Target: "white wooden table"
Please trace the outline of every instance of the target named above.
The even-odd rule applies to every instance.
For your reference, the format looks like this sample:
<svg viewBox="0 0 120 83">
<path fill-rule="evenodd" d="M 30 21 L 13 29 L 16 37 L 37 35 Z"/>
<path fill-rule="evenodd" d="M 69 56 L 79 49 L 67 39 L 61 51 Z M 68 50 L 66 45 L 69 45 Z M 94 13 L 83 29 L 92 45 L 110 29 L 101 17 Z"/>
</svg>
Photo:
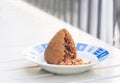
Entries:
<svg viewBox="0 0 120 83">
<path fill-rule="evenodd" d="M 104 82 L 113 83 L 119 83 L 120 79 L 120 50 L 105 43 L 97 39 L 78 29 L 52 16 L 47 14 L 44 12 L 29 5 L 28 4 L 18 0 L 13 0 L 15 1 L 9 0 L 10 1 L 5 0 L 1 0 L 0 3 L 0 83 L 83 83 L 87 82 L 92 83 L 106 83 Z M 51 73 L 45 71 L 41 69 L 38 65 L 27 60 L 23 58 L 22 52 L 25 48 L 39 43 L 48 42 L 53 35 L 61 28 L 64 28 L 62 27 L 67 27 L 67 28 L 74 37 L 73 37 L 75 41 L 79 41 L 85 43 L 91 44 L 93 45 L 100 46 L 110 51 L 110 55 L 105 61 L 100 64 L 95 66 L 90 70 L 86 72 L 80 74 L 72 75 L 55 75 Z"/>
</svg>

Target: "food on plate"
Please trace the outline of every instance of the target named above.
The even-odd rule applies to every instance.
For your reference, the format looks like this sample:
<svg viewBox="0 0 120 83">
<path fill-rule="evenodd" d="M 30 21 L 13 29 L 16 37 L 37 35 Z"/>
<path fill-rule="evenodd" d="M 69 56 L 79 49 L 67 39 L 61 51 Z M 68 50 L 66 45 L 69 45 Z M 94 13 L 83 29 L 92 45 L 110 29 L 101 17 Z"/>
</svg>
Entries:
<svg viewBox="0 0 120 83">
<path fill-rule="evenodd" d="M 61 30 L 57 32 L 53 38 L 52 38 L 48 44 L 47 48 L 46 48 L 45 52 L 44 56 L 45 54 L 45 60 L 49 63 L 54 64 L 58 64 L 64 60 L 68 58 L 73 59 L 77 58 L 76 57 L 76 50 L 74 42 L 69 32 L 65 29 L 61 29 Z"/>
<path fill-rule="evenodd" d="M 59 65 L 76 65 L 89 64 L 91 63 L 91 61 L 87 61 L 85 62 L 80 58 L 77 58 L 73 59 L 66 59 L 66 60 L 59 63 Z"/>
<path fill-rule="evenodd" d="M 55 34 L 53 38 L 52 38 L 48 44 L 48 45 L 45 51 L 44 56 L 46 61 L 51 64 L 66 65 L 78 65 L 88 63 L 88 64 L 91 62 L 85 62 L 85 63 L 81 60 L 83 59 L 77 58 L 76 58 L 77 56 L 75 44 L 71 35 L 64 27 L 63 29 L 62 29 Z"/>
</svg>

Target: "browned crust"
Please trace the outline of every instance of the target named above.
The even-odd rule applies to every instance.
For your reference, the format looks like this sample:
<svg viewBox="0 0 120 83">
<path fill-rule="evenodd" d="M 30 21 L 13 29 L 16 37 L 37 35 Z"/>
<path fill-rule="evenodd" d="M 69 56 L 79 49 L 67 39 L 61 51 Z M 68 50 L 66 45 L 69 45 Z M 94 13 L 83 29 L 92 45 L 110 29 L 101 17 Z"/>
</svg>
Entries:
<svg viewBox="0 0 120 83">
<path fill-rule="evenodd" d="M 65 46 L 65 41 L 64 40 L 66 33 L 68 38 L 69 36 L 70 44 L 71 42 L 72 51 L 74 55 L 74 58 L 76 58 L 76 50 L 74 42 L 71 35 L 70 34 L 66 29 L 62 29 L 55 34 L 55 35 L 50 41 L 45 51 L 44 55 L 45 59 L 48 63 L 55 64 L 60 64 L 58 63 L 64 59 L 65 51 L 64 53 L 65 48 L 64 44 Z"/>
</svg>

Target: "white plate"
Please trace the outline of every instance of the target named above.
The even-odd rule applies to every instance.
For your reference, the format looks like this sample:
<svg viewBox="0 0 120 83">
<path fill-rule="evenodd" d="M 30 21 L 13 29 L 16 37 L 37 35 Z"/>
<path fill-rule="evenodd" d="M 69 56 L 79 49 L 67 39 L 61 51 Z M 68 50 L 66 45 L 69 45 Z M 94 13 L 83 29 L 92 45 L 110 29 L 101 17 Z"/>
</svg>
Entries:
<svg viewBox="0 0 120 83">
<path fill-rule="evenodd" d="M 109 54 L 110 53 L 106 50 L 100 47 L 95 46 L 81 43 L 76 43 L 77 55 L 77 57 L 81 58 L 84 61 L 91 61 L 91 63 L 90 64 L 80 65 L 57 65 L 49 64 L 45 61 L 44 57 L 44 53 L 45 49 L 47 46 L 47 44 L 40 44 L 27 48 L 23 51 L 23 53 L 27 59 L 32 61 L 40 65 L 40 67 L 47 71 L 52 72 L 50 73 L 61 74 L 75 74 L 83 72 L 88 70 L 93 66 L 100 62 L 101 61 L 103 61 Z"/>
</svg>

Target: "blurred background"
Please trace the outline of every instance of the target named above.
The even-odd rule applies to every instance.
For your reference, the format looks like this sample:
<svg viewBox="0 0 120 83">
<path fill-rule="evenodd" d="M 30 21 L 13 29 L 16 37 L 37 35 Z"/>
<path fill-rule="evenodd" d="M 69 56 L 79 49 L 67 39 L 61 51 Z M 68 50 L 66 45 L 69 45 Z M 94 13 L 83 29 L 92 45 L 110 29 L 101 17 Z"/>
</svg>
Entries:
<svg viewBox="0 0 120 83">
<path fill-rule="evenodd" d="M 117 47 L 120 48 L 120 14 L 120 0 L 22 0 L 24 1 L 48 13 L 68 23 L 79 28 L 84 31 L 92 35 L 97 38 L 101 39 L 101 40 Z"/>
</svg>

